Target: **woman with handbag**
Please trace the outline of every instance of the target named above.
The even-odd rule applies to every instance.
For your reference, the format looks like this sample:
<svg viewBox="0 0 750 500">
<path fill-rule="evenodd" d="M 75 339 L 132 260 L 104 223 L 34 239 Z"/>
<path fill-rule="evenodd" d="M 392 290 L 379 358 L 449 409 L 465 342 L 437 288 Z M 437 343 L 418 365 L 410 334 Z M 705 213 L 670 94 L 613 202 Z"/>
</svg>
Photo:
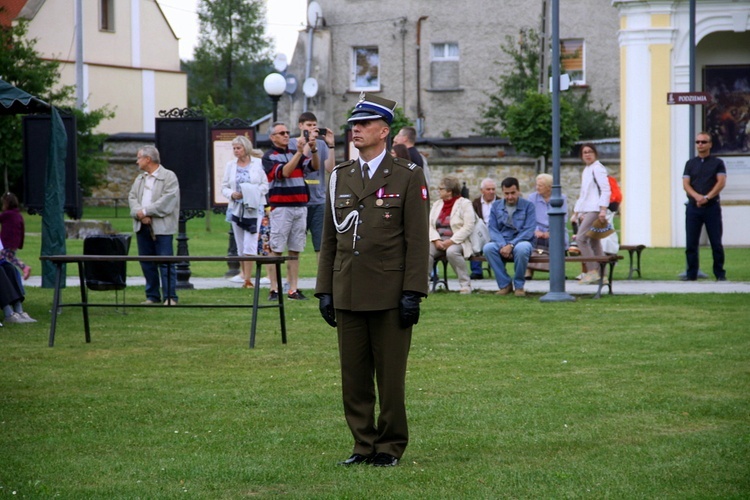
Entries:
<svg viewBox="0 0 750 500">
<path fill-rule="evenodd" d="M 460 196 L 461 185 L 455 176 L 445 176 L 438 187 L 440 199 L 433 205 L 429 215 L 429 236 L 431 243 L 430 247 L 429 270 L 433 270 L 435 258 L 445 256 L 458 277 L 461 295 L 471 293 L 470 279 L 466 265 L 466 260 L 472 256 L 472 248 L 470 238 L 473 231 L 476 217 L 470 200 Z"/>
<path fill-rule="evenodd" d="M 266 195 L 269 189 L 268 180 L 262 165 L 262 152 L 254 149 L 249 139 L 244 136 L 237 136 L 232 141 L 232 146 L 235 159 L 228 162 L 225 167 L 222 183 L 222 194 L 230 201 L 227 210 L 227 220 L 231 222 L 237 249 L 238 255 L 257 255 L 258 249 L 258 233 L 266 202 Z M 241 271 L 244 278 L 244 288 L 250 288 L 254 285 L 251 280 L 252 272 L 252 262 L 241 262 Z"/>
<path fill-rule="evenodd" d="M 595 146 L 589 142 L 581 146 L 581 157 L 585 164 L 583 171 L 579 197 L 575 205 L 571 221 L 578 224 L 578 229 L 576 241 L 582 257 L 604 256 L 600 239 L 592 236 L 590 231 L 596 221 L 607 226 L 607 212 L 610 201 L 611 192 L 606 169 L 597 159 L 598 153 Z M 595 262 L 586 262 L 586 271 L 580 279 L 580 284 L 593 284 L 600 281 L 599 264 Z"/>
<path fill-rule="evenodd" d="M 529 195 L 528 200 L 534 204 L 536 216 L 536 227 L 535 232 L 536 244 L 532 254 L 541 255 L 545 254 L 549 255 L 550 230 L 548 213 L 551 207 L 550 202 L 552 190 L 553 177 L 549 174 L 543 173 L 536 176 L 536 192 Z M 532 279 L 534 270 L 549 272 L 549 263 L 535 264 L 529 263 L 526 274 L 526 280 Z M 562 197 L 563 201 L 562 210 L 567 214 L 568 209 L 567 202 L 567 198 L 563 193 Z M 565 249 L 568 245 L 568 233 L 565 228 L 564 237 Z"/>
</svg>

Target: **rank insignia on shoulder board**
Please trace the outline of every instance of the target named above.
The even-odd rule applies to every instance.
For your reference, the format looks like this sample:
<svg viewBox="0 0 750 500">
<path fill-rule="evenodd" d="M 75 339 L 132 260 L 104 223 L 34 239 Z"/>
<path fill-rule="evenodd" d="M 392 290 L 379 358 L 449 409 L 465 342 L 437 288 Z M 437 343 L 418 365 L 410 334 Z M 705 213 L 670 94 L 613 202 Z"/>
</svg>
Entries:
<svg viewBox="0 0 750 500">
<path fill-rule="evenodd" d="M 393 158 L 393 162 L 400 165 L 405 167 L 413 171 L 418 165 L 407 160 L 398 157 L 394 157 L 396 158 Z"/>
<path fill-rule="evenodd" d="M 356 159 L 350 159 L 336 165 L 335 165 L 334 169 L 337 169 L 351 165 L 355 163 Z"/>
</svg>

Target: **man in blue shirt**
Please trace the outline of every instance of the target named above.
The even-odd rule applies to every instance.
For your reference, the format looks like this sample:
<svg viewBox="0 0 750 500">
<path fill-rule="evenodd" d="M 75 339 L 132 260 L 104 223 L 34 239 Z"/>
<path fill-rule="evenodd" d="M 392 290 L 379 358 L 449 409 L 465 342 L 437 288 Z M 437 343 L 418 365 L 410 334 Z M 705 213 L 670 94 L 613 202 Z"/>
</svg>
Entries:
<svg viewBox="0 0 750 500">
<path fill-rule="evenodd" d="M 501 183 L 503 199 L 494 202 L 491 207 L 488 225 L 491 241 L 484 246 L 483 253 L 495 274 L 499 289 L 496 293 L 500 295 L 509 295 L 515 287 L 515 295 L 519 297 L 525 296 L 524 288 L 526 271 L 535 240 L 536 217 L 534 204 L 521 197 L 518 180 L 513 177 L 507 177 Z M 505 264 L 512 260 L 514 264 L 514 276 L 512 280 L 505 268 Z"/>
</svg>

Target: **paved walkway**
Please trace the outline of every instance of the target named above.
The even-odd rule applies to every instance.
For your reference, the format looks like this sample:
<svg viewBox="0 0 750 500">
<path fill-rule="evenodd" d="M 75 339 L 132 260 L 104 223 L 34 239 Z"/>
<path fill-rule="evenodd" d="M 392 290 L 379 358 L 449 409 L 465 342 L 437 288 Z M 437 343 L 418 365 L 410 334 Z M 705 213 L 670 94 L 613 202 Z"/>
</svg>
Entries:
<svg viewBox="0 0 750 500">
<path fill-rule="evenodd" d="M 668 293 L 750 293 L 750 282 L 735 282 L 731 281 L 721 282 L 707 279 L 694 282 L 670 281 L 657 281 L 635 279 L 631 280 L 616 280 L 613 285 L 613 291 L 615 295 L 630 295 Z M 189 282 L 197 289 L 234 288 L 241 288 L 241 284 L 231 282 L 224 278 L 198 278 L 192 277 Z M 597 287 L 593 285 L 581 285 L 571 279 L 565 282 L 565 291 L 572 295 L 591 295 L 595 293 Z M 542 280 L 531 280 L 526 283 L 526 290 L 531 293 L 549 293 L 549 282 L 546 278 Z M 472 280 L 472 285 L 474 289 L 493 291 L 497 290 L 497 285 L 494 279 Z M 299 287 L 304 290 L 310 290 L 315 287 L 315 278 L 301 278 L 299 282 Z M 145 280 L 141 277 L 127 277 L 127 283 L 132 286 L 145 286 Z M 41 287 L 41 277 L 32 275 L 25 284 L 31 287 Z M 69 277 L 66 282 L 68 287 L 79 287 L 78 277 Z M 459 288 L 457 280 L 449 280 L 449 290 L 458 292 Z M 607 292 L 606 287 L 602 293 Z"/>
</svg>

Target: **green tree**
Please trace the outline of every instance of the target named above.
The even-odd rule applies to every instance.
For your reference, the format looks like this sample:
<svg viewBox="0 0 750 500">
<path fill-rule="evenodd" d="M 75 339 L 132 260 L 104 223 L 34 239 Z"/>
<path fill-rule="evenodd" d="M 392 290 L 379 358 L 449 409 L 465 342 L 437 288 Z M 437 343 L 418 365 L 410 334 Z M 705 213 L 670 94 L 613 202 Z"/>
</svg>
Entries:
<svg viewBox="0 0 750 500">
<path fill-rule="evenodd" d="M 610 104 L 600 108 L 595 108 L 592 102 L 589 88 L 582 91 L 577 90 L 562 94 L 563 100 L 571 104 L 574 115 L 574 119 L 582 139 L 593 139 L 615 137 L 619 136 L 619 125 L 616 118 L 609 114 Z"/>
<path fill-rule="evenodd" d="M 414 123 L 406 115 L 402 107 L 396 107 L 394 110 L 394 118 L 390 127 L 391 129 L 390 134 L 391 138 L 395 137 L 402 128 L 408 126 L 414 126 Z"/>
<path fill-rule="evenodd" d="M 27 40 L 28 22 L 21 19 L 16 25 L 9 27 L 0 27 L 0 78 L 17 87 L 52 104 L 59 104 L 72 95 L 73 87 L 62 87 L 55 89 L 58 78 L 58 63 L 54 61 L 46 61 L 39 58 L 35 48 L 36 40 Z M 18 115 L 0 116 L 0 164 L 3 170 L 3 185 L 6 192 L 10 190 L 20 194 L 20 180 L 22 176 L 22 117 Z"/>
<path fill-rule="evenodd" d="M 552 106 L 550 94 L 540 94 L 534 91 L 528 91 L 524 99 L 519 103 L 509 105 L 506 111 L 506 125 L 505 130 L 511 142 L 517 150 L 525 152 L 535 157 L 543 156 L 549 157 L 552 147 Z M 561 151 L 567 151 L 571 149 L 579 136 L 578 130 L 575 122 L 573 108 L 569 103 L 561 99 L 560 104 L 560 145 Z"/>
<path fill-rule="evenodd" d="M 28 22 L 20 19 L 14 26 L 7 28 L 0 28 L 0 77 L 9 83 L 62 109 L 63 112 L 74 112 L 77 117 L 77 160 L 79 181 L 86 194 L 90 193 L 91 189 L 100 183 L 108 164 L 106 156 L 102 151 L 102 145 L 107 135 L 92 132 L 102 120 L 113 117 L 114 113 L 107 107 L 90 110 L 86 114 L 81 110 L 72 110 L 74 86 L 59 86 L 59 62 L 41 59 L 35 49 L 36 39 L 27 40 Z M 22 155 L 22 117 L 18 115 L 0 116 L 0 165 L 3 170 L 4 189 L 19 194 L 23 192 L 22 185 L 23 170 Z"/>
<path fill-rule="evenodd" d="M 508 135 L 507 126 L 508 114 L 510 106 L 519 104 L 528 99 L 528 92 L 537 92 L 538 88 L 541 47 L 539 34 L 533 29 L 522 28 L 517 39 L 507 35 L 501 50 L 510 57 L 510 70 L 491 80 L 497 85 L 497 90 L 488 95 L 489 103 L 482 107 L 482 114 L 475 131 L 488 136 Z M 610 106 L 595 107 L 591 99 L 589 89 L 573 89 L 561 93 L 561 107 L 565 102 L 572 108 L 573 120 L 580 135 L 575 138 L 595 139 L 620 135 L 616 118 L 608 114 Z"/>
<path fill-rule="evenodd" d="M 503 132 L 506 122 L 506 114 L 509 105 L 523 101 L 527 92 L 537 88 L 539 75 L 540 41 L 538 33 L 533 29 L 520 29 L 517 41 L 510 35 L 506 35 L 505 43 L 500 49 L 510 57 L 510 70 L 504 72 L 499 76 L 490 79 L 498 86 L 495 92 L 488 94 L 489 104 L 482 107 L 482 118 L 477 124 L 477 131 L 483 135 L 499 137 Z M 499 66 L 503 66 L 498 61 L 494 63 Z"/>
<path fill-rule="evenodd" d="M 76 115 L 77 133 L 77 162 L 78 180 L 85 196 L 91 196 L 93 188 L 101 185 L 106 175 L 109 165 L 108 160 L 109 154 L 103 151 L 102 145 L 109 135 L 93 131 L 103 120 L 114 117 L 114 113 L 108 106 L 88 111 L 72 108 L 63 110 Z"/>
<path fill-rule="evenodd" d="M 265 35 L 265 4 L 263 0 L 201 0 L 198 7 L 200 30 L 199 41 L 192 61 L 183 61 L 183 67 L 188 75 L 188 98 L 190 107 L 201 107 L 211 98 L 211 108 L 217 110 L 226 109 L 229 117 L 238 117 L 246 120 L 266 113 L 269 107 L 269 100 L 263 88 L 263 79 L 272 69 L 270 53 L 271 43 Z"/>
</svg>

